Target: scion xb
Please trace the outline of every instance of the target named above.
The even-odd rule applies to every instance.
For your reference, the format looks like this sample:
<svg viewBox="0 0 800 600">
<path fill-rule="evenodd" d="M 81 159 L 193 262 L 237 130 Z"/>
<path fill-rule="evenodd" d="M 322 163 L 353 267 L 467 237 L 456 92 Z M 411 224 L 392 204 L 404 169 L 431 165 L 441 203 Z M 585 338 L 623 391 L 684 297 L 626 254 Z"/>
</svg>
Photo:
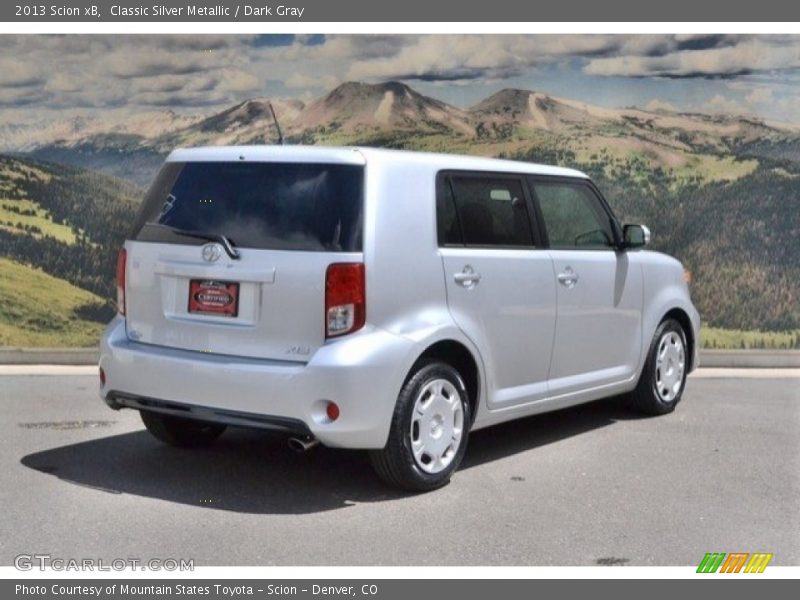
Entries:
<svg viewBox="0 0 800 600">
<path fill-rule="evenodd" d="M 679 261 L 648 249 L 649 231 L 640 224 L 621 225 L 592 181 L 578 171 L 511 161 L 364 148 L 256 146 L 183 149 L 172 152 L 152 185 L 117 261 L 118 314 L 103 334 L 100 363 L 101 395 L 109 407 L 137 409 L 147 429 L 162 442 L 183 447 L 211 444 L 228 425 L 285 431 L 296 448 L 317 445 L 368 450 L 377 474 L 392 485 L 414 490 L 430 490 L 447 483 L 465 454 L 469 432 L 509 420 L 623 394 L 640 412 L 669 414 L 682 398 L 687 374 L 697 365 L 698 318 Z"/>
</svg>

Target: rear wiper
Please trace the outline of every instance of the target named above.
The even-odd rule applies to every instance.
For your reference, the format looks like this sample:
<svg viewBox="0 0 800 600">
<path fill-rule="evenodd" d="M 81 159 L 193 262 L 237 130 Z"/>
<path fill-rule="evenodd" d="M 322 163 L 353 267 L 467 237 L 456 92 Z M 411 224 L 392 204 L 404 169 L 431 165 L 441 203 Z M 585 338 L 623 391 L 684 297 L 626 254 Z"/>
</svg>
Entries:
<svg viewBox="0 0 800 600">
<path fill-rule="evenodd" d="M 159 223 L 148 223 L 148 225 L 162 228 L 178 235 L 217 242 L 222 246 L 230 258 L 236 260 L 240 259 L 240 253 L 234 246 L 233 242 L 223 234 L 221 234 L 182 229 Z"/>
</svg>

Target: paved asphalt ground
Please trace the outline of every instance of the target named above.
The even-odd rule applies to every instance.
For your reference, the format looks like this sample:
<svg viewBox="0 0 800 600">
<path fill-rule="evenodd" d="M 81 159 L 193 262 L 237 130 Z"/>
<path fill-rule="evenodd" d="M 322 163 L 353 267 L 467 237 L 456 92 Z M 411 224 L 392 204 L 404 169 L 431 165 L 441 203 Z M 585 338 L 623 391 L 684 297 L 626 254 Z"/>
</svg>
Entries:
<svg viewBox="0 0 800 600">
<path fill-rule="evenodd" d="M 149 437 L 134 411 L 109 411 L 96 395 L 96 377 L 78 368 L 79 375 L 11 375 L 0 369 L 0 565 L 11 565 L 15 554 L 46 553 L 64 558 L 194 558 L 196 565 L 320 564 L 383 565 L 695 565 L 708 551 L 774 552 L 773 564 L 800 565 L 800 374 L 796 371 L 702 371 L 690 378 L 684 400 L 672 416 L 639 419 L 613 399 L 474 433 L 464 464 L 447 488 L 425 495 L 401 495 L 379 483 L 362 453 L 319 448 L 306 456 L 290 452 L 282 437 L 230 429 L 213 448 L 196 451 L 169 449 Z"/>
</svg>

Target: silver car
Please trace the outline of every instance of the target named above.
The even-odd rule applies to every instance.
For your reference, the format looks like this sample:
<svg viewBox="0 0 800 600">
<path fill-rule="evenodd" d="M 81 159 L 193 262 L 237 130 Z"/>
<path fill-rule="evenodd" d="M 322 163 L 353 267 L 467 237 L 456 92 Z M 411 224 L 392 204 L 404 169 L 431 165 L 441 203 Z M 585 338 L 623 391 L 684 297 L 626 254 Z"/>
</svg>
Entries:
<svg viewBox="0 0 800 600">
<path fill-rule="evenodd" d="M 110 407 L 138 409 L 147 428 L 158 440 L 181 447 L 211 444 L 229 425 L 285 431 L 296 448 L 307 449 L 318 443 L 332 447 L 367 449 L 377 473 L 393 486 L 426 491 L 447 483 L 465 454 L 469 432 L 501 422 L 625 393 L 635 408 L 650 414 L 668 414 L 681 399 L 687 374 L 696 366 L 699 316 L 692 304 L 681 264 L 671 257 L 645 250 L 650 232 L 642 225 L 620 225 L 594 184 L 580 171 L 510 161 L 362 148 L 255 146 L 174 150 L 155 180 L 117 261 L 118 313 L 103 335 L 100 363 L 101 395 Z"/>
</svg>

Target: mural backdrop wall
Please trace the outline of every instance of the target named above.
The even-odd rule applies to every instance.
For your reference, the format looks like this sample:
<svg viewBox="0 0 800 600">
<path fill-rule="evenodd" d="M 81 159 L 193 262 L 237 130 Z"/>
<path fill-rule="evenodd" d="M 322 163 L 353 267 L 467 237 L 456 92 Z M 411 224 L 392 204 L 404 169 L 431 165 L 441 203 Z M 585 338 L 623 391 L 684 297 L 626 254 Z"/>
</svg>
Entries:
<svg viewBox="0 0 800 600">
<path fill-rule="evenodd" d="M 272 100 L 289 143 L 370 145 L 496 156 L 577 167 L 592 175 L 622 219 L 649 224 L 657 247 L 678 256 L 692 272 L 692 293 L 707 324 L 705 345 L 800 347 L 800 36 L 590 35 L 199 36 L 26 35 L 0 37 L 0 346 L 93 345 L 104 322 L 112 315 L 114 257 L 146 186 L 166 154 L 175 147 L 205 144 L 268 143 L 277 139 L 266 102 Z"/>
</svg>

